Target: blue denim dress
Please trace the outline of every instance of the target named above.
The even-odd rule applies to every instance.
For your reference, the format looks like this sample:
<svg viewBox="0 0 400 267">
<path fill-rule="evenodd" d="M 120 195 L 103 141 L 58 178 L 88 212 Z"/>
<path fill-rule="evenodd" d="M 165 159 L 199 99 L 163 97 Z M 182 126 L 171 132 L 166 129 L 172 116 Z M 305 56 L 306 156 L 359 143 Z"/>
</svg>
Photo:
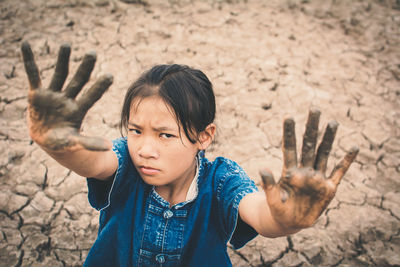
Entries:
<svg viewBox="0 0 400 267">
<path fill-rule="evenodd" d="M 100 218 L 98 236 L 87 257 L 84 266 L 196 266 L 232 266 L 227 251 L 227 243 L 230 242 L 234 248 L 240 248 L 257 235 L 256 231 L 241 220 L 238 211 L 239 203 L 244 196 L 258 190 L 255 184 L 235 162 L 224 158 L 217 158 L 212 163 L 206 159 L 203 152 L 199 152 L 198 189 L 198 194 L 195 199 L 177 204 L 172 206 L 157 193 L 152 186 L 143 182 L 133 164 L 128 151 L 126 139 L 122 138 L 113 141 L 113 151 L 117 154 L 119 164 L 115 177 L 109 181 L 104 181 L 88 178 L 89 198 L 90 204 L 100 212 Z"/>
</svg>

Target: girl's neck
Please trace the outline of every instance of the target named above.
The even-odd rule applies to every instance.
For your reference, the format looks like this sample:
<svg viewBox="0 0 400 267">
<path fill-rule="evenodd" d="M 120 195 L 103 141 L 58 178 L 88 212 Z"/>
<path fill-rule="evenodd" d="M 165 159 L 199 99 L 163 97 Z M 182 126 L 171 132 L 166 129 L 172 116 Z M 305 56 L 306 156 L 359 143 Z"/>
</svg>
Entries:
<svg viewBox="0 0 400 267">
<path fill-rule="evenodd" d="M 180 203 L 185 201 L 189 189 L 192 182 L 195 177 L 197 168 L 197 159 L 196 157 L 193 166 L 188 172 L 184 174 L 184 176 L 173 183 L 167 185 L 159 186 L 155 187 L 156 192 L 165 200 L 170 203 L 170 206 Z"/>
</svg>

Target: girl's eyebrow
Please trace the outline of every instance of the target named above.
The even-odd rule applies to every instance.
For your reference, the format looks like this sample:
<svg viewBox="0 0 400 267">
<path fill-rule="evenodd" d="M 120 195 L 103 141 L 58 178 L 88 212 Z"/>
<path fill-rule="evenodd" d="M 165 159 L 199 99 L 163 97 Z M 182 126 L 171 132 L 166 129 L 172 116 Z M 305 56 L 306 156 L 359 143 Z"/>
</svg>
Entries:
<svg viewBox="0 0 400 267">
<path fill-rule="evenodd" d="M 153 127 L 153 130 L 160 131 L 173 131 L 176 130 L 170 127 L 165 126 L 161 126 L 159 127 Z"/>
<path fill-rule="evenodd" d="M 142 127 L 134 123 L 130 122 L 128 122 L 128 126 L 130 126 L 138 129 L 142 129 Z"/>
<path fill-rule="evenodd" d="M 165 126 L 161 126 L 159 127 L 152 127 L 153 130 L 158 132 L 167 131 L 177 131 L 177 129 L 171 127 Z M 143 127 L 132 122 L 128 122 L 128 126 L 134 127 L 134 128 L 138 129 L 142 129 Z"/>
</svg>

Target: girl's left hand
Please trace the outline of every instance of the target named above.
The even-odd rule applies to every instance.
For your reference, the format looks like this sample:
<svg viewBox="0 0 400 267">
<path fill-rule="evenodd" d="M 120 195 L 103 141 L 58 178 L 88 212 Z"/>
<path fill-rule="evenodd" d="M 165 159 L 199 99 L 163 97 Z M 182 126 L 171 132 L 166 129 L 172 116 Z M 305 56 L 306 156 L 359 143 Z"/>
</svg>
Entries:
<svg viewBox="0 0 400 267">
<path fill-rule="evenodd" d="M 297 160 L 295 130 L 295 124 L 292 118 L 285 119 L 282 145 L 284 164 L 281 178 L 276 185 L 270 170 L 260 171 L 263 183 L 263 186 L 272 215 L 277 223 L 284 229 L 288 229 L 295 230 L 311 226 L 325 209 L 333 198 L 340 182 L 346 172 L 356 157 L 358 152 L 358 148 L 353 146 L 328 177 L 325 176 L 328 158 L 336 132 L 338 126 L 337 122 L 333 121 L 328 124 L 322 140 L 317 150 L 315 150 L 317 141 L 319 119 L 320 115 L 320 111 L 315 108 L 310 111 L 303 140 L 303 144 L 300 163 L 297 165 Z"/>
</svg>

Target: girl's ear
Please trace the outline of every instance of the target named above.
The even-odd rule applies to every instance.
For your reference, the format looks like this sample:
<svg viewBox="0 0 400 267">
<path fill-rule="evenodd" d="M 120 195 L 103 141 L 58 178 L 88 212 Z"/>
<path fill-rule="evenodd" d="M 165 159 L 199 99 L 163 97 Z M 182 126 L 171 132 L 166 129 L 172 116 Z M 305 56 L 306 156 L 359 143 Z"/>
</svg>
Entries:
<svg viewBox="0 0 400 267">
<path fill-rule="evenodd" d="M 216 125 L 212 123 L 208 125 L 204 131 L 199 134 L 199 148 L 200 150 L 204 150 L 207 149 L 214 139 L 214 137 L 216 130 Z"/>
</svg>

